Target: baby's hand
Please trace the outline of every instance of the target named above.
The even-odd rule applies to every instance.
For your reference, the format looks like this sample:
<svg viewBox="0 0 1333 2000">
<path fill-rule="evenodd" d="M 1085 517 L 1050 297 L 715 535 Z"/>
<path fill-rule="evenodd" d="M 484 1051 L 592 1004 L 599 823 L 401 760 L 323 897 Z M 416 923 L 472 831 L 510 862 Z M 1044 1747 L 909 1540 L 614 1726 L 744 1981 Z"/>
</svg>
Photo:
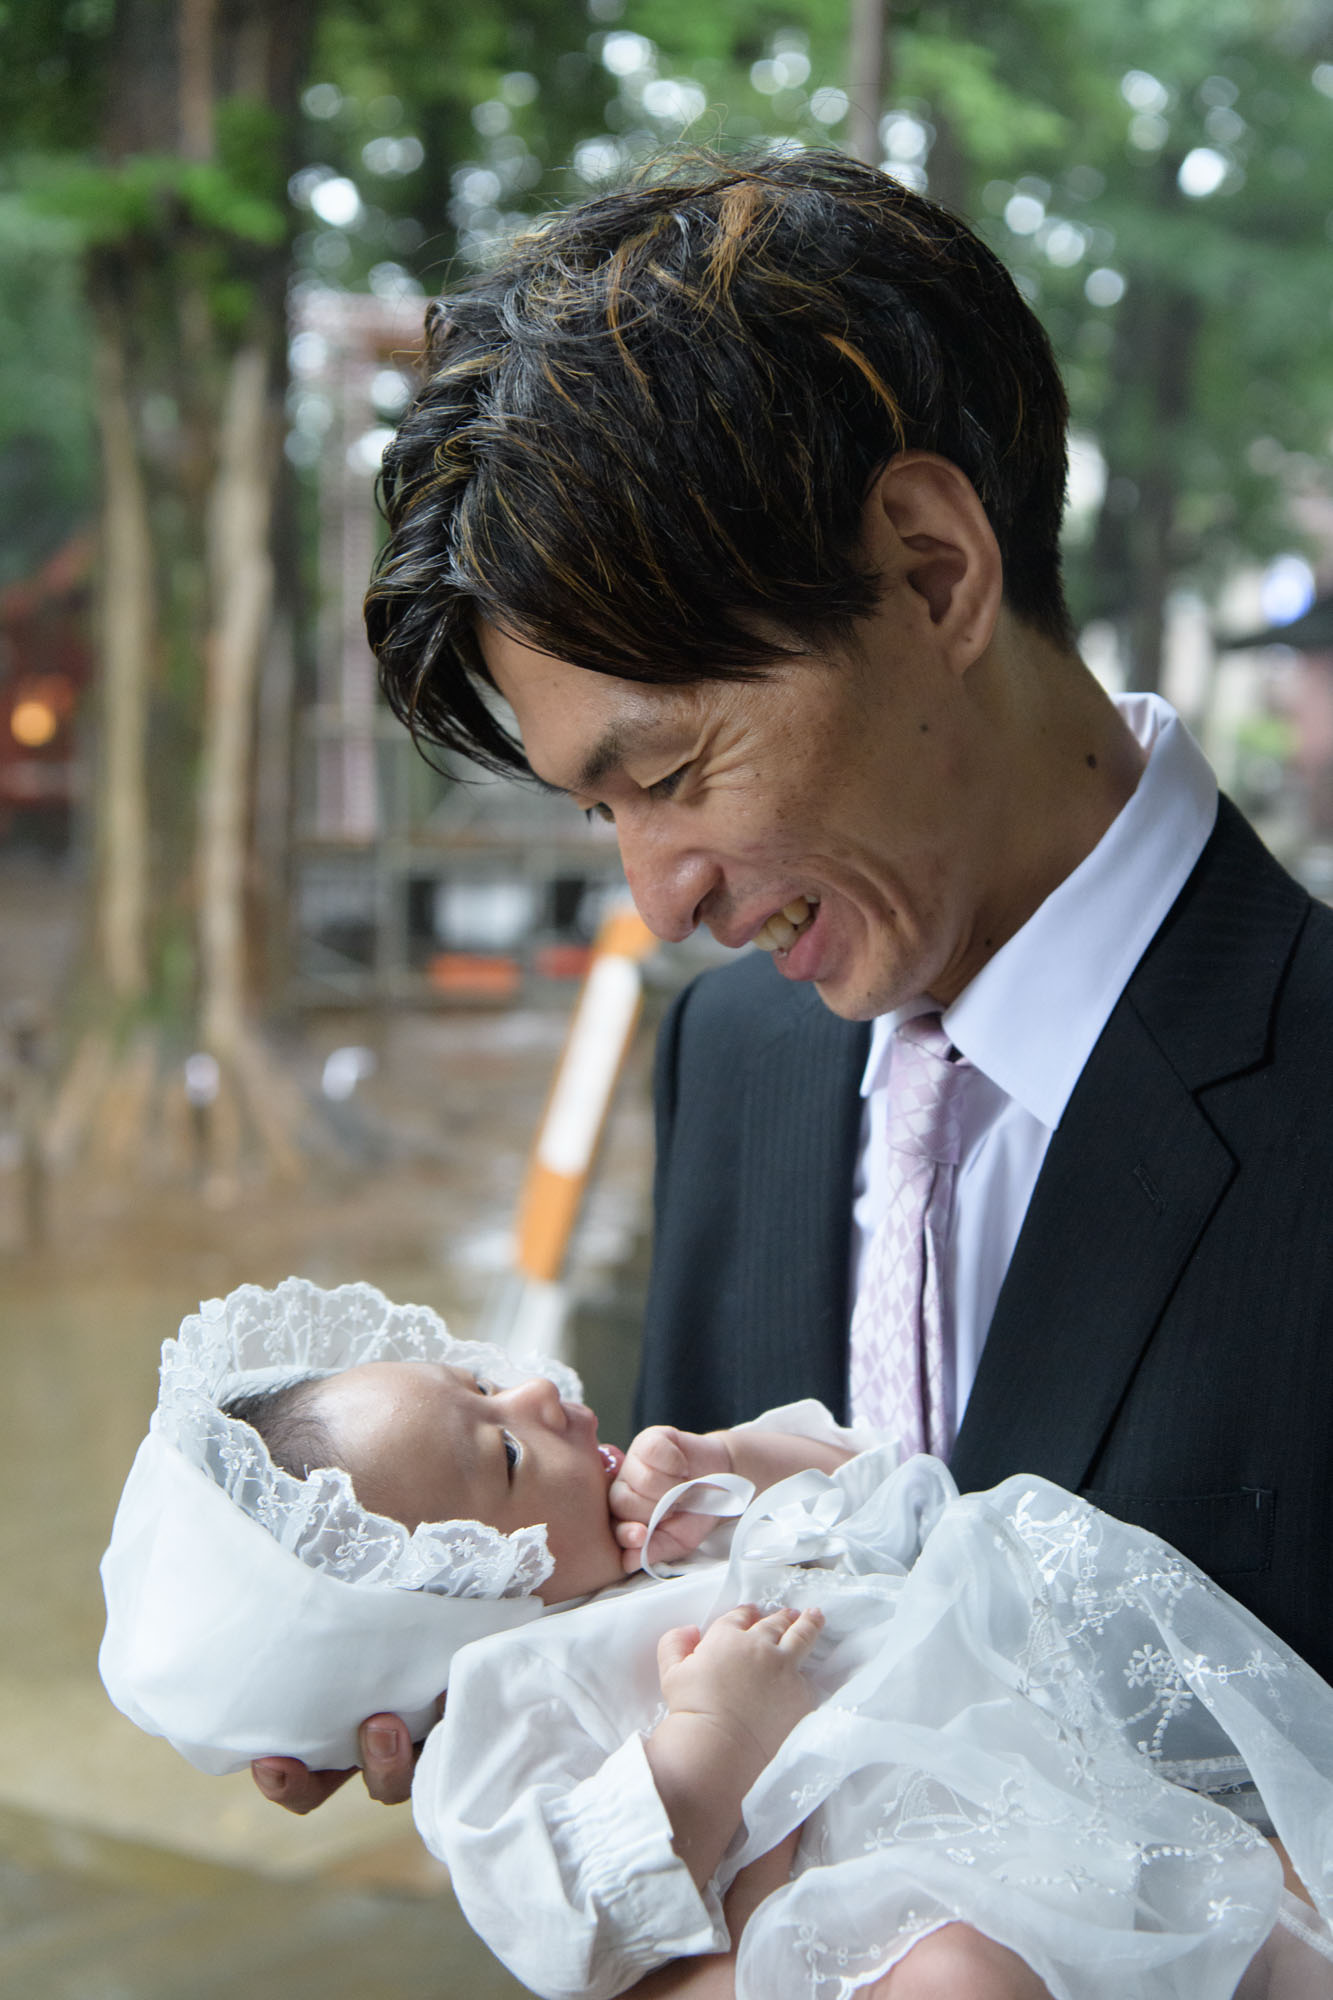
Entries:
<svg viewBox="0 0 1333 2000">
<path fill-rule="evenodd" d="M 796 1723 L 815 1706 L 815 1695 L 801 1668 L 824 1623 L 822 1611 L 784 1607 L 764 1616 L 754 1605 L 742 1605 L 717 1618 L 701 1636 L 697 1627 L 677 1628 L 665 1634 L 657 1649 L 661 1690 L 671 1717 L 692 1717 L 714 1737 L 714 1755 L 735 1755 L 751 1764 L 755 1775 L 769 1762 Z"/>
<path fill-rule="evenodd" d="M 668 1426 L 651 1426 L 633 1439 L 610 1491 L 610 1505 L 627 1572 L 639 1569 L 648 1520 L 656 1503 L 671 1487 L 690 1479 L 733 1471 L 726 1433 L 694 1434 Z M 660 1523 L 653 1541 L 652 1559 L 671 1562 L 693 1552 L 716 1524 L 715 1516 L 677 1513 Z"/>
<path fill-rule="evenodd" d="M 744 1797 L 794 1725 L 814 1706 L 814 1696 L 800 1668 L 824 1621 L 819 1611 L 782 1609 L 763 1617 L 755 1606 L 741 1606 L 716 1619 L 702 1636 L 696 1626 L 666 1632 L 657 1648 L 660 1681 L 668 1712 L 643 1744 L 653 1780 L 671 1825 L 673 1846 L 701 1890 L 709 1882 L 740 1823 Z"/>
</svg>

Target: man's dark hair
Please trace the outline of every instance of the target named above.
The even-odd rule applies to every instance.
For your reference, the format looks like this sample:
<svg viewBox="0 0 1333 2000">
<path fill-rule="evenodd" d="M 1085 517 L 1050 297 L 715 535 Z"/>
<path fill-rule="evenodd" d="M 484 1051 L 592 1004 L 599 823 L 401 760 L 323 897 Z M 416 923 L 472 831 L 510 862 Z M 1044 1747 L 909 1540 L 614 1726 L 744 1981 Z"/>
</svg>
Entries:
<svg viewBox="0 0 1333 2000">
<path fill-rule="evenodd" d="M 295 1477 L 304 1479 L 315 1469 L 338 1466 L 332 1433 L 315 1408 L 316 1395 L 325 1378 L 313 1375 L 271 1390 L 233 1397 L 220 1405 L 224 1415 L 243 1421 L 260 1435 L 275 1465 Z"/>
<path fill-rule="evenodd" d="M 367 629 L 389 703 L 417 735 L 501 769 L 525 770 L 521 749 L 494 716 L 475 629 L 478 616 L 556 658 L 639 682 L 676 683 L 760 677 L 779 655 L 841 638 L 875 605 L 878 581 L 859 550 L 863 504 L 871 482 L 893 455 L 915 447 L 943 454 L 972 480 L 998 539 L 1011 611 L 1064 644 L 1072 637 L 1061 588 L 1059 533 L 1065 495 L 1067 402 L 1047 337 L 999 259 L 957 218 L 883 174 L 832 151 L 778 158 L 686 161 L 670 173 L 570 209 L 518 241 L 485 279 L 428 309 L 423 385 L 385 455 L 381 493 L 390 531 L 366 600 Z"/>
</svg>

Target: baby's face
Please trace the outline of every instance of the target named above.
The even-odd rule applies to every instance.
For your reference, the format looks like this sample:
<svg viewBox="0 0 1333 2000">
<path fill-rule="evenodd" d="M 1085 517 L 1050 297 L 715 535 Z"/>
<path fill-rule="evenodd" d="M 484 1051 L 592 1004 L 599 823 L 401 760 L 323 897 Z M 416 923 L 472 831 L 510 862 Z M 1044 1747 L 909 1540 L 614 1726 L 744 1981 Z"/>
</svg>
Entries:
<svg viewBox="0 0 1333 2000">
<path fill-rule="evenodd" d="M 329 1426 L 362 1506 L 414 1527 L 421 1522 L 472 1518 L 506 1532 L 544 1522 L 555 1570 L 538 1593 L 548 1605 L 578 1597 L 622 1578 L 623 1568 L 608 1505 L 609 1488 L 624 1454 L 597 1441 L 597 1417 L 582 1404 L 562 1402 L 553 1384 L 540 1377 L 503 1391 L 476 1380 L 467 1369 L 425 1362 L 388 1362 L 351 1368 L 322 1384 L 314 1408 Z"/>
</svg>

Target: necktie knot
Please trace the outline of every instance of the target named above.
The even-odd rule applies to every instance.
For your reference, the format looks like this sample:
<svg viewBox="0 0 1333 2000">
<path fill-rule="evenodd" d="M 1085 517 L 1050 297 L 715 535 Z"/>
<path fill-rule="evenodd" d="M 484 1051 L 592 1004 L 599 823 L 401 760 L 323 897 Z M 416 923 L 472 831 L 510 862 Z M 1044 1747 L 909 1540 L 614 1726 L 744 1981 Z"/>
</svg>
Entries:
<svg viewBox="0 0 1333 2000">
<path fill-rule="evenodd" d="M 957 1165 L 961 1148 L 961 1083 L 971 1066 L 961 1056 L 951 1061 L 952 1046 L 937 1014 L 925 1014 L 908 1021 L 898 1029 L 889 1084 L 888 1145 L 896 1151 L 944 1165 Z"/>
</svg>

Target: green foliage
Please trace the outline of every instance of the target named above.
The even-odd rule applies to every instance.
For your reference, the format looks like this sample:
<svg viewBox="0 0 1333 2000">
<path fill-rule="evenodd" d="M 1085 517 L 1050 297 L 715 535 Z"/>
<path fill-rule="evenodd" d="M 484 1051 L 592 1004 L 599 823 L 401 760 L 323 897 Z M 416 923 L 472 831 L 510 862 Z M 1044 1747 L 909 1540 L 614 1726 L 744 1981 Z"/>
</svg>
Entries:
<svg viewBox="0 0 1333 2000">
<path fill-rule="evenodd" d="M 107 246 L 138 237 L 169 240 L 183 222 L 252 244 L 272 246 L 282 242 L 288 224 L 278 203 L 250 191 L 222 164 L 184 160 L 174 156 L 139 153 L 114 166 L 71 156 L 47 155 L 29 160 L 19 170 L 19 183 L 34 215 L 65 226 L 84 248 Z"/>
<path fill-rule="evenodd" d="M 91 511 L 95 481 L 92 375 L 78 264 L 72 241 L 38 222 L 23 203 L 12 196 L 0 196 L 0 587 L 31 572 Z"/>
<path fill-rule="evenodd" d="M 1046 319 L 1066 369 L 1078 428 L 1099 440 L 1134 542 L 1131 491 L 1171 482 L 1173 573 L 1207 582 L 1239 559 L 1291 541 L 1287 499 L 1294 483 L 1327 482 L 1333 399 L 1325 222 L 1333 210 L 1333 99 L 1311 79 L 1333 48 L 1327 0 L 983 0 L 893 0 L 886 109 L 907 112 L 927 133 L 930 186 L 976 220 Z M 694 109 L 683 136 L 728 147 L 773 138 L 835 144 L 846 128 L 811 99 L 845 84 L 848 0 L 595 0 L 586 9 L 555 0 L 321 0 L 299 139 L 304 162 L 356 182 L 362 207 L 342 228 L 286 197 L 290 136 L 271 111 L 235 96 L 216 105 L 217 158 L 206 165 L 144 152 L 108 172 L 93 152 L 112 0 L 12 0 L 0 10 L 0 174 L 67 247 L 151 243 L 169 256 L 179 232 L 217 245 L 206 284 L 219 335 L 233 337 L 255 306 L 250 260 L 277 250 L 294 224 L 298 266 L 328 284 L 441 283 L 453 267 L 477 262 L 536 210 L 582 195 L 682 134 L 679 103 Z M 1081 610 L 1117 610 L 1134 591 L 1134 566 L 1107 564 L 1104 535 L 1072 553 L 1072 578 Z M 1201 150 L 1222 158 L 1226 176 L 1212 193 L 1189 198 L 1178 182 L 1182 161 Z M 608 59 L 609 36 L 644 37 L 645 66 L 628 71 Z M 1094 303 L 1091 273 L 1114 273 L 1125 288 L 1119 302 Z M 1036 202 L 1040 226 L 1011 227 L 1015 194 Z M 775 84 L 773 58 L 787 52 L 791 79 Z M 1165 385 L 1167 349 L 1184 381 Z"/>
<path fill-rule="evenodd" d="M 19 0 L 8 0 L 0 10 L 0 152 L 85 147 L 93 142 L 101 104 L 106 46 L 114 15 L 114 0 Z"/>
<path fill-rule="evenodd" d="M 214 113 L 218 165 L 237 194 L 282 215 L 285 203 L 285 134 L 282 120 L 272 108 L 251 98 L 231 96 L 218 101 Z M 281 236 L 257 235 L 254 241 L 278 241 Z M 251 231 L 236 229 L 234 234 L 247 235 Z"/>
<path fill-rule="evenodd" d="M 997 167 L 1016 158 L 1056 151 L 1069 143 L 1070 121 L 1061 111 L 1021 93 L 998 77 L 996 52 L 952 34 L 905 32 L 898 49 L 897 74 L 904 94 L 921 98 L 939 112 L 962 137 L 975 168 Z"/>
</svg>

